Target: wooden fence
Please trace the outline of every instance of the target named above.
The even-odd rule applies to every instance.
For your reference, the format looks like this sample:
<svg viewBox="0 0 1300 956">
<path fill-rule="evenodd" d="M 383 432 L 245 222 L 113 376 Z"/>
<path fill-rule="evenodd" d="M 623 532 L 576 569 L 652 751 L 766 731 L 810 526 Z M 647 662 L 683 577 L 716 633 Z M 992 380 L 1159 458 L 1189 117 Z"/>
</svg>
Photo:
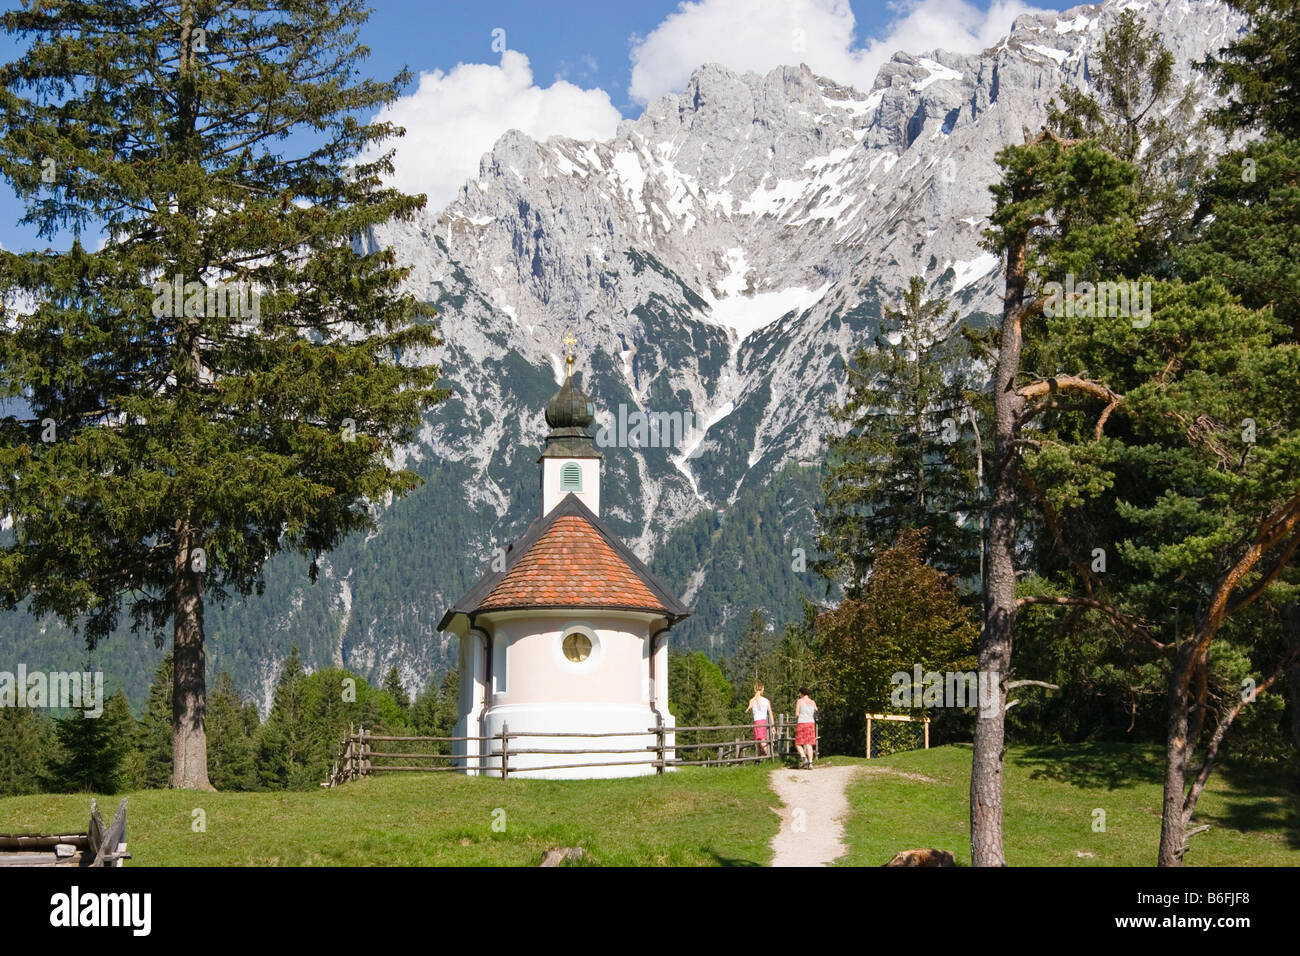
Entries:
<svg viewBox="0 0 1300 956">
<path fill-rule="evenodd" d="M 469 769 L 507 779 L 513 775 L 532 772 L 605 767 L 653 766 L 657 775 L 672 767 L 709 766 L 782 760 L 793 754 L 795 723 L 792 717 L 778 715 L 771 725 L 765 753 L 760 752 L 759 742 L 753 739 L 753 724 L 670 727 L 661 723 L 645 730 L 594 733 L 572 732 L 513 732 L 506 724 L 498 734 L 483 736 L 401 736 L 376 734 L 363 728 L 350 729 L 324 788 L 363 776 L 391 772 L 463 772 Z M 643 746 L 599 745 L 588 747 L 528 746 L 539 738 L 575 741 L 648 738 Z M 411 746 L 430 751 L 451 750 L 456 743 L 476 742 L 484 752 L 470 755 L 435 752 L 415 752 L 404 749 Z M 520 756 L 555 756 L 556 762 L 537 764 L 519 762 Z M 565 761 L 576 756 L 618 758 L 613 760 Z"/>
<path fill-rule="evenodd" d="M 127 801 L 123 798 L 109 825 L 105 825 L 95 802 L 92 798 L 90 822 L 86 832 L 66 834 L 0 834 L 0 867 L 8 866 L 29 867 L 37 866 L 74 867 L 121 867 L 124 860 L 130 858 L 126 842 L 126 819 Z"/>
</svg>

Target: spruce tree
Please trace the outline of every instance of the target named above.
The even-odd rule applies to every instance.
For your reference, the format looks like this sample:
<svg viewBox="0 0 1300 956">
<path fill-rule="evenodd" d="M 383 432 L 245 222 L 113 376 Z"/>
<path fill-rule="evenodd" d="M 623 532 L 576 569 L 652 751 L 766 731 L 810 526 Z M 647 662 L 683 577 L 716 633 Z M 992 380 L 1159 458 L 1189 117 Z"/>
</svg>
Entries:
<svg viewBox="0 0 1300 956">
<path fill-rule="evenodd" d="M 700 651 L 689 654 L 670 649 L 669 658 L 669 697 L 670 711 L 679 726 L 724 726 L 733 722 L 731 711 L 734 694 L 732 685 L 727 681 L 721 669 Z M 732 738 L 730 732 L 702 732 L 692 735 L 691 743 Z"/>
<path fill-rule="evenodd" d="M 144 711 L 140 718 L 136 746 L 139 757 L 139 787 L 146 789 L 159 789 L 167 787 L 172 778 L 173 742 L 172 725 L 173 703 L 173 669 L 172 656 L 169 652 L 163 657 L 155 671 Z"/>
<path fill-rule="evenodd" d="M 204 610 L 206 602 L 262 589 L 265 561 L 282 550 L 307 556 L 314 582 L 318 557 L 351 533 L 374 526 L 374 506 L 413 487 L 417 477 L 389 466 L 394 447 L 412 436 L 424 409 L 444 397 L 428 359 L 436 339 L 427 306 L 398 291 L 405 272 L 390 250 L 366 251 L 362 240 L 377 225 L 414 216 L 425 200 L 384 186 L 393 155 L 373 148 L 401 131 L 363 119 L 396 98 L 409 73 L 385 83 L 357 77 L 366 51 L 356 40 L 367 11 L 359 0 L 291 0 L 273 5 L 184 0 L 151 4 L 106 0 L 99 3 L 31 3 L 0 16 L 0 24 L 23 45 L 21 58 L 0 68 L 0 170 L 26 205 L 25 221 L 51 240 L 64 229 L 75 237 L 67 251 L 0 252 L 0 293 L 7 333 L 0 342 L 0 398 L 22 398 L 31 416 L 0 426 L 0 511 L 14 519 L 14 543 L 0 553 L 0 602 L 62 617 L 93 645 L 113 632 L 124 617 L 160 640 L 170 624 L 174 652 L 173 787 L 210 788 L 206 767 Z M 93 252 L 80 237 L 97 229 L 104 244 Z"/>
<path fill-rule="evenodd" d="M 207 727 L 209 739 L 209 766 L 211 783 L 219 790 L 253 790 L 258 788 L 256 760 L 257 755 L 255 737 L 260 724 L 255 705 L 243 701 L 229 673 L 223 671 L 217 676 L 209 698 Z"/>
<path fill-rule="evenodd" d="M 459 717 L 459 670 L 449 669 L 444 676 L 439 686 L 436 729 L 433 736 L 452 736 Z"/>
<path fill-rule="evenodd" d="M 1197 115 L 1198 94 L 1194 85 L 1181 83 L 1174 73 L 1175 60 L 1157 32 L 1132 10 L 1124 10 L 1103 36 L 1093 60 L 1089 59 L 1089 88 L 1062 87 L 1049 107 L 1048 127 L 1068 139 L 1091 139 L 1137 169 L 1139 240 L 1125 271 L 1132 275 L 1149 272 L 1168 276 L 1173 267 L 1167 251 L 1187 237 L 1196 186 L 1205 166 L 1204 125 Z"/>
<path fill-rule="evenodd" d="M 50 761 L 46 783 L 48 789 L 60 792 L 115 793 L 122 786 L 121 765 L 130 747 L 134 729 L 134 721 L 124 694 L 120 690 L 105 703 L 103 714 L 90 716 L 80 709 L 74 709 L 56 722 L 57 747 Z"/>
<path fill-rule="evenodd" d="M 827 436 L 827 469 L 818 548 L 826 557 L 816 564 L 826 578 L 843 584 L 848 596 L 860 593 L 876 555 L 888 549 L 902 530 L 928 528 L 926 558 L 946 572 L 974 580 L 979 572 L 978 473 L 980 403 L 971 386 L 971 347 L 945 300 L 927 298 L 922 277 L 913 276 L 898 308 L 886 308 L 873 348 L 859 347 L 846 367 L 849 391 L 843 404 L 829 410 L 845 431 Z"/>
<path fill-rule="evenodd" d="M 402 684 L 396 665 L 391 665 L 385 676 L 382 689 L 390 695 L 400 708 L 407 710 L 410 706 L 410 701 Z"/>
<path fill-rule="evenodd" d="M 0 797 L 40 793 L 48 776 L 47 763 L 53 754 L 55 746 L 55 723 L 44 711 L 34 708 L 0 707 Z"/>
<path fill-rule="evenodd" d="M 1296 0 L 1228 0 L 1228 6 L 1248 17 L 1249 29 L 1203 62 L 1202 66 L 1214 79 L 1219 93 L 1227 95 L 1227 102 L 1212 113 L 1212 118 L 1221 128 L 1232 132 L 1255 129 L 1293 140 L 1300 140 L 1300 111 L 1295 107 L 1300 100 L 1300 61 L 1295 54 L 1300 48 L 1300 2 Z"/>
<path fill-rule="evenodd" d="M 308 758 L 311 747 L 311 730 L 305 692 L 306 675 L 303 670 L 297 646 L 294 645 L 283 665 L 275 690 L 271 710 L 257 738 L 257 773 L 261 785 L 271 789 L 283 789 L 293 786 Z"/>
<path fill-rule="evenodd" d="M 765 681 L 765 669 L 773 641 L 765 615 L 758 609 L 752 611 L 738 642 L 735 653 L 727 660 L 725 670 L 729 680 L 734 686 L 738 700 L 742 703 L 752 696 L 754 684 Z"/>
<path fill-rule="evenodd" d="M 410 707 L 409 713 L 411 725 L 416 735 L 425 736 L 440 736 L 437 730 L 438 725 L 440 698 L 438 682 L 431 679 L 427 685 L 417 694 Z"/>
</svg>

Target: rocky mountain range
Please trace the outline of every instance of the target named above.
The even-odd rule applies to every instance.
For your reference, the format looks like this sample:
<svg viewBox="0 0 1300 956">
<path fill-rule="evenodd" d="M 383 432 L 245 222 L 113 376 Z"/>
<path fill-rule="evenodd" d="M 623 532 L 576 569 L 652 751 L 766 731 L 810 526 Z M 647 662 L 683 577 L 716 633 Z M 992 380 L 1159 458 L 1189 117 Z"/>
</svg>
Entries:
<svg viewBox="0 0 1300 956">
<path fill-rule="evenodd" d="M 486 568 L 494 548 L 516 538 L 539 507 L 536 459 L 544 437 L 543 406 L 562 376 L 563 335 L 577 336 L 577 372 L 614 444 L 604 448 L 603 516 L 694 610 L 675 632 L 677 645 L 725 652 L 755 607 L 778 623 L 798 613 L 801 595 L 824 597 L 824 588 L 802 564 L 816 540 L 813 515 L 829 407 L 841 395 L 845 357 L 874 334 L 882 308 L 918 273 L 969 322 L 983 322 L 999 310 L 1000 261 L 979 246 L 992 204 L 996 152 L 1042 126 L 1053 94 L 1063 83 L 1087 86 L 1101 34 L 1129 7 L 1163 35 L 1183 82 L 1205 84 L 1189 64 L 1225 44 L 1243 25 L 1223 4 L 1206 0 L 1112 1 L 1059 13 L 1020 16 L 1002 42 L 980 53 L 898 52 L 880 71 L 871 90 L 857 90 L 794 63 L 757 76 L 703 64 L 681 93 L 663 96 L 604 143 L 503 135 L 450 205 L 364 237 L 411 266 L 409 289 L 436 305 L 443 345 L 434 356 L 453 397 L 433 410 L 402 460 L 425 479 L 423 487 L 383 509 L 378 531 L 327 556 L 319 584 L 310 585 L 298 561 L 282 558 L 269 570 L 266 595 L 209 611 L 210 663 L 266 705 L 279 662 L 295 643 L 312 666 L 343 665 L 375 677 L 395 662 L 409 687 L 422 685 L 455 659 L 434 626 L 445 609 Z M 100 652 L 106 667 L 120 668 L 135 700 L 158 652 L 130 637 Z M 638 410 L 681 425 L 668 436 L 617 428 Z M 11 617 L 6 643 L 32 637 L 37 624 Z"/>
</svg>

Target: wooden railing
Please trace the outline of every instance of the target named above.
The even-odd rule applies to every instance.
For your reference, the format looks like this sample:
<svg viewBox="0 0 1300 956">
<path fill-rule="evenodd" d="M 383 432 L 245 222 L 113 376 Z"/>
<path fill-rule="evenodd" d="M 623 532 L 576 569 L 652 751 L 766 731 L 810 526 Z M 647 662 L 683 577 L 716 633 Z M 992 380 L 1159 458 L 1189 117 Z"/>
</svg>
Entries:
<svg viewBox="0 0 1300 956">
<path fill-rule="evenodd" d="M 764 753 L 753 738 L 753 724 L 669 727 L 661 722 L 649 729 L 611 732 L 584 732 L 510 731 L 506 724 L 498 734 L 483 736 L 400 736 L 375 734 L 362 728 L 348 733 L 328 780 L 321 785 L 329 788 L 356 777 L 389 772 L 439 772 L 472 770 L 506 779 L 515 774 L 559 770 L 638 766 L 652 766 L 659 775 L 667 768 L 720 765 L 782 760 L 793 754 L 795 720 L 780 714 L 772 723 Z M 612 745 L 585 747 L 528 746 L 538 738 L 581 741 L 648 738 L 643 746 Z M 476 742 L 483 751 L 476 754 L 404 751 L 408 745 L 435 745 L 422 749 L 441 750 L 437 745 Z M 520 756 L 556 757 L 556 762 L 519 763 Z M 605 756 L 619 759 L 571 761 L 564 758 Z"/>
</svg>

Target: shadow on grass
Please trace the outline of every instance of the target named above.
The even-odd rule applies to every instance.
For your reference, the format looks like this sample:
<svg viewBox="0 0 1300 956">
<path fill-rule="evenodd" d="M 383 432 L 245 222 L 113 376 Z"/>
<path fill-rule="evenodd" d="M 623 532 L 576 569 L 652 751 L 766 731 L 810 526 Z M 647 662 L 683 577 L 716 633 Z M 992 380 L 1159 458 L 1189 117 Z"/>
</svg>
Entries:
<svg viewBox="0 0 1300 956">
<path fill-rule="evenodd" d="M 1143 784 L 1160 784 L 1163 778 L 1163 765 L 1158 746 L 1136 747 L 1130 744 L 1097 743 L 1027 746 L 1015 759 L 1021 766 L 1032 767 L 1029 779 L 1058 781 L 1082 788 L 1111 790 Z"/>
<path fill-rule="evenodd" d="M 1242 832 L 1276 834 L 1292 848 L 1300 848 L 1300 802 L 1295 794 L 1295 780 L 1285 768 L 1261 767 L 1255 763 L 1230 763 L 1217 767 L 1210 779 L 1210 794 L 1201 796 L 1192 825 L 1205 823 Z M 1144 784 L 1162 788 L 1164 771 L 1163 751 L 1159 745 L 1139 746 L 1109 743 L 1087 743 L 1081 744 L 1026 747 L 1015 759 L 1020 766 L 1031 767 L 1030 779 L 1059 781 L 1079 788 L 1112 790 Z"/>
<path fill-rule="evenodd" d="M 708 855 L 712 857 L 718 866 L 727 867 L 761 867 L 763 864 L 748 859 L 732 858 L 723 856 L 714 851 L 708 851 Z"/>
<path fill-rule="evenodd" d="M 1213 772 L 1227 786 L 1220 796 L 1222 803 L 1217 812 L 1208 812 L 1204 799 L 1198 804 L 1194 823 L 1208 823 L 1246 832 L 1269 832 L 1279 834 L 1291 848 L 1300 848 L 1300 801 L 1296 793 L 1296 783 L 1293 773 L 1285 768 L 1262 766 L 1242 762 L 1221 766 Z"/>
</svg>

